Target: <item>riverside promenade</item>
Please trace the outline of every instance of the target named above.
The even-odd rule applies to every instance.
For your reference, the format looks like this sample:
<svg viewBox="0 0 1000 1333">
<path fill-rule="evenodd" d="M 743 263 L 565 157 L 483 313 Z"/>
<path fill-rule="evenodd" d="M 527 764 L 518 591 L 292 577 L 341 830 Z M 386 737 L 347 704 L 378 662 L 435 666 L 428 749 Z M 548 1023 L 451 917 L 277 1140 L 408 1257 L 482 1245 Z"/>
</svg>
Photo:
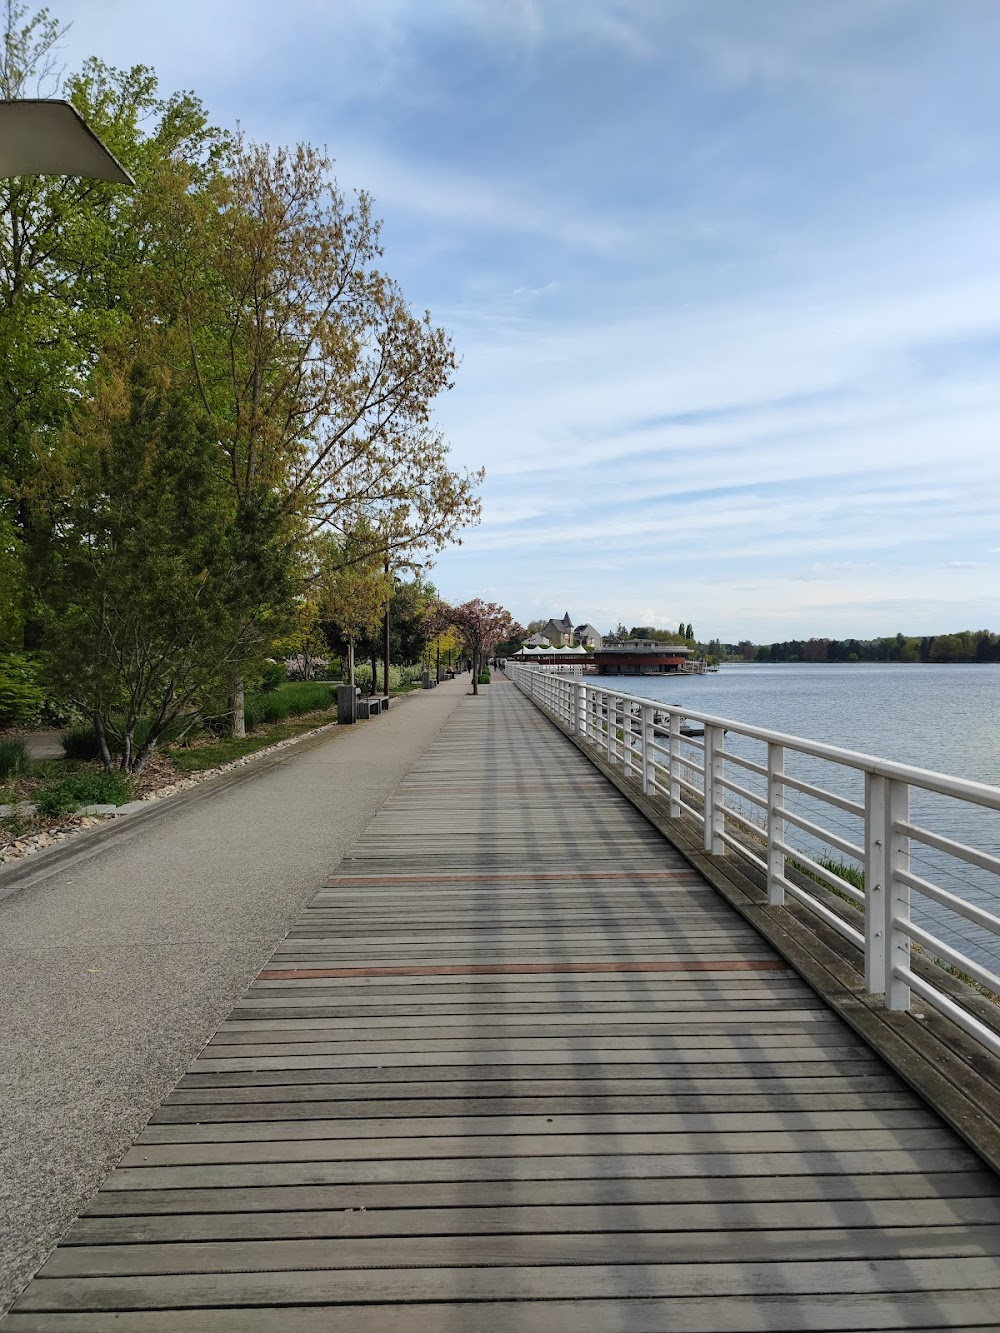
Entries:
<svg viewBox="0 0 1000 1333">
<path fill-rule="evenodd" d="M 500 680 L 474 700 L 450 685 L 407 707 L 438 709 L 443 726 L 411 759 L 408 775 L 348 849 L 328 860 L 321 886 L 219 1027 L 202 1012 L 204 1046 L 15 1305 L 3 1333 L 82 1333 L 97 1330 L 318 1333 L 489 1330 L 499 1333 L 659 1333 L 663 1330 L 973 1329 L 1000 1325 L 1000 1180 L 807 986 L 526 698 Z M 269 823 L 273 891 L 304 866 L 280 866 L 292 833 L 278 818 Z M 331 848 L 328 829 L 317 824 L 308 867 Z"/>
</svg>

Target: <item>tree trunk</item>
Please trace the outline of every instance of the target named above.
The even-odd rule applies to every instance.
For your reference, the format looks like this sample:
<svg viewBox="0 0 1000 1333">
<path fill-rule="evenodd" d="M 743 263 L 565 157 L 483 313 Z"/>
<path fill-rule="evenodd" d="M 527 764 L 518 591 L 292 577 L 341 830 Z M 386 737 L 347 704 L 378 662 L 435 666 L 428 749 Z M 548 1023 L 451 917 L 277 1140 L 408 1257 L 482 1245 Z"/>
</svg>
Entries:
<svg viewBox="0 0 1000 1333">
<path fill-rule="evenodd" d="M 390 693 L 390 605 L 391 591 L 387 594 L 384 621 L 384 660 L 383 693 L 387 698 Z M 387 552 L 384 565 L 384 572 L 388 577 L 390 566 Z"/>
<path fill-rule="evenodd" d="M 348 641 L 348 683 L 351 687 L 355 687 L 355 650 L 354 639 L 351 637 Z"/>
<path fill-rule="evenodd" d="M 390 691 L 390 617 L 389 604 L 387 600 L 383 626 L 384 634 L 383 690 L 384 695 L 388 698 Z"/>
<path fill-rule="evenodd" d="M 373 649 L 371 659 L 371 668 L 372 670 L 370 692 L 373 694 L 377 692 L 377 679 L 378 675 L 377 666 L 378 668 L 377 653 Z"/>
<path fill-rule="evenodd" d="M 478 696 L 478 680 L 479 672 L 478 668 L 479 656 L 478 650 L 473 652 L 472 657 L 472 670 L 473 694 Z"/>
<path fill-rule="evenodd" d="M 241 676 L 233 684 L 230 691 L 229 706 L 231 725 L 231 734 L 233 738 L 245 738 L 246 734 L 245 715 L 245 682 Z"/>
</svg>

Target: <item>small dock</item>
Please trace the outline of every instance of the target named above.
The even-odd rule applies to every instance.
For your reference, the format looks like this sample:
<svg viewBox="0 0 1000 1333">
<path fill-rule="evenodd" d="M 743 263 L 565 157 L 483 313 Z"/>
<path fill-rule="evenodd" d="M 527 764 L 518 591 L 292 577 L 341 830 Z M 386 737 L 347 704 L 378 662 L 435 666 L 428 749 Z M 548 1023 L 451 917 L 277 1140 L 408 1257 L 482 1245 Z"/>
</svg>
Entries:
<svg viewBox="0 0 1000 1333">
<path fill-rule="evenodd" d="M 2 1323 L 3 1333 L 320 1333 L 662 1333 L 666 1330 L 974 1329 L 1000 1326 L 1000 1179 L 846 1026 L 526 698 L 502 680 L 462 703 L 364 834 Z"/>
</svg>

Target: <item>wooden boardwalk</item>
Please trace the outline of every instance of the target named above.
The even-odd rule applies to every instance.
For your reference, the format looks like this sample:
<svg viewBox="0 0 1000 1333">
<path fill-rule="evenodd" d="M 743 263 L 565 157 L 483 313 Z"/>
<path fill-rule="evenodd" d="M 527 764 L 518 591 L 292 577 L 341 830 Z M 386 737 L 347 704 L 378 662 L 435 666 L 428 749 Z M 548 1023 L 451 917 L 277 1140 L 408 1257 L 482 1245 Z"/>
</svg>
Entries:
<svg viewBox="0 0 1000 1333">
<path fill-rule="evenodd" d="M 155 1333 L 438 1333 L 660 1333 L 664 1330 L 950 1329 L 1000 1327 L 1000 1182 L 818 999 L 513 686 L 500 683 L 462 704 L 402 788 L 389 801 L 2 1324 L 6 1333 L 78 1333 L 112 1329 Z"/>
</svg>

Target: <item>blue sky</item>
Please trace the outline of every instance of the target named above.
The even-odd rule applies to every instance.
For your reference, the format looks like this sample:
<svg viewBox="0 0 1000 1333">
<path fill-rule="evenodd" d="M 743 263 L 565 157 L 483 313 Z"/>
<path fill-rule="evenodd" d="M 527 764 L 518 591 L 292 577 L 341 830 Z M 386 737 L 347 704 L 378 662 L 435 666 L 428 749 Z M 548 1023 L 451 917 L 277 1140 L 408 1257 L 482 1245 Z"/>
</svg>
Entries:
<svg viewBox="0 0 1000 1333">
<path fill-rule="evenodd" d="M 459 464 L 488 467 L 483 524 L 439 561 L 433 578 L 453 601 L 479 595 L 505 602 L 522 620 L 569 611 L 576 621 L 694 625 L 700 638 L 768 640 L 810 634 L 875 634 L 1000 625 L 1000 6 L 992 0 L 286 0 L 280 6 L 260 0 L 52 0 L 52 9 L 74 23 L 64 48 L 70 65 L 91 51 L 116 64 L 151 63 L 165 88 L 194 88 L 216 119 L 274 143 L 306 139 L 329 146 L 342 187 L 368 189 L 385 223 L 386 268 L 450 331 L 463 361 L 456 386 L 436 412 Z"/>
</svg>

